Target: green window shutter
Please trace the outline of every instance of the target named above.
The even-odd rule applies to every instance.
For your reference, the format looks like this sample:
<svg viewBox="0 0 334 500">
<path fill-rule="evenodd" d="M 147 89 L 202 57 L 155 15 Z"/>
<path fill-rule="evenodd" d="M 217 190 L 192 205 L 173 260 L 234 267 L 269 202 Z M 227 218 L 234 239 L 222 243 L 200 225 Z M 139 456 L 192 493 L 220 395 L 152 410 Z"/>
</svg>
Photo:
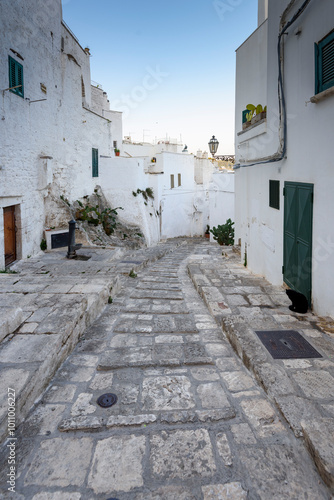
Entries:
<svg viewBox="0 0 334 500">
<path fill-rule="evenodd" d="M 24 91 L 23 70 L 23 66 L 15 60 L 10 56 L 8 56 L 9 74 L 9 87 L 11 92 L 16 94 L 24 98 Z M 18 88 L 12 88 L 16 86 Z"/>
<path fill-rule="evenodd" d="M 315 81 L 316 93 L 319 93 L 329 88 L 334 86 L 334 31 L 333 31 L 317 44 L 315 44 Z"/>
<path fill-rule="evenodd" d="M 242 123 L 248 122 L 247 121 L 247 115 L 249 112 L 247 109 L 243 111 L 242 114 Z"/>
<path fill-rule="evenodd" d="M 98 172 L 98 149 L 92 148 L 92 177 L 98 177 L 99 173 Z"/>
<path fill-rule="evenodd" d="M 275 209 L 279 210 L 280 208 L 280 181 L 276 180 L 269 180 L 269 206 Z"/>
<path fill-rule="evenodd" d="M 319 93 L 320 84 L 320 80 L 319 61 L 319 47 L 317 43 L 314 44 L 315 54 L 315 95 Z"/>
</svg>

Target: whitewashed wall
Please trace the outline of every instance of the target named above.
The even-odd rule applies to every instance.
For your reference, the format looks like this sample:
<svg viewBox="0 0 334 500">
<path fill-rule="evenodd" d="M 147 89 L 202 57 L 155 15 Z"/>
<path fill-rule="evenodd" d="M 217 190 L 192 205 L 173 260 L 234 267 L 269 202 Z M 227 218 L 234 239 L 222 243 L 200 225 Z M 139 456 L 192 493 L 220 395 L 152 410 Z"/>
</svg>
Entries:
<svg viewBox="0 0 334 500">
<path fill-rule="evenodd" d="M 159 218 L 156 212 L 159 210 L 157 177 L 153 175 L 145 174 L 142 159 L 117 157 L 112 159 L 106 159 L 101 165 L 101 187 L 105 195 L 111 206 L 116 207 L 121 207 L 125 209 L 118 212 L 121 219 L 128 224 L 141 227 L 148 245 L 153 245 L 159 242 Z M 134 197 L 133 192 L 137 192 L 137 189 L 144 190 L 149 187 L 153 189 L 154 196 L 154 200 L 148 199 L 147 206 L 141 193 Z"/>
<path fill-rule="evenodd" d="M 192 155 L 186 154 L 181 154 L 164 152 L 161 156 L 162 158 L 161 165 L 163 173 L 162 180 L 162 192 L 161 205 L 162 209 L 161 220 L 161 238 L 169 238 L 179 236 L 192 236 L 193 232 L 197 233 L 197 220 L 200 216 L 193 204 L 195 187 L 194 174 L 194 159 Z M 171 188 L 171 175 L 174 175 L 174 188 Z M 181 186 L 178 186 L 178 175 L 181 174 Z"/>
<path fill-rule="evenodd" d="M 229 218 L 234 222 L 235 220 L 235 185 L 234 187 L 235 176 L 234 172 L 215 172 L 212 176 L 212 180 L 210 184 L 210 218 L 209 223 L 210 229 L 226 223 Z M 209 239 L 213 240 L 212 234 L 211 234 Z"/>
<path fill-rule="evenodd" d="M 122 147 L 122 120 L 121 113 L 110 111 L 107 96 L 101 89 L 91 88 L 90 57 L 62 22 L 61 0 L 38 0 L 34 2 L 22 2 L 18 0 L 3 0 L 0 4 L 0 18 L 3 29 L 0 30 L 0 57 L 5 62 L 0 68 L 0 89 L 8 89 L 8 54 L 24 66 L 24 99 L 10 92 L 4 92 L 1 105 L 0 135 L 1 139 L 0 166 L 0 268 L 4 268 L 4 240 L 2 207 L 16 205 L 18 258 L 24 258 L 39 251 L 45 223 L 45 200 L 51 195 L 56 198 L 62 195 L 71 202 L 87 194 L 91 194 L 96 186 L 102 184 L 101 171 L 105 159 L 114 157 L 113 143 L 115 139 Z M 92 148 L 97 148 L 99 152 L 100 173 L 98 178 L 92 178 Z M 46 87 L 46 94 L 41 91 L 41 83 Z M 47 99 L 40 102 L 32 102 L 40 99 Z"/>
<path fill-rule="evenodd" d="M 265 277 L 274 284 L 282 284 L 284 200 L 283 195 L 284 181 L 314 183 L 312 289 L 314 311 L 319 314 L 334 316 L 334 304 L 332 298 L 332 285 L 334 278 L 333 254 L 334 248 L 334 227 L 331 222 L 334 217 L 334 206 L 331 200 L 334 187 L 332 141 L 331 137 L 334 96 L 330 96 L 315 105 L 309 101 L 314 94 L 314 43 L 319 41 L 334 28 L 334 3 L 330 0 L 323 0 L 322 4 L 313 1 L 285 38 L 284 57 L 284 74 L 288 119 L 287 158 L 278 163 L 247 167 L 236 171 L 236 210 L 237 236 L 241 237 L 243 249 L 247 248 L 249 268 Z M 263 134 L 264 152 L 275 153 L 278 145 L 277 94 L 277 39 L 280 17 L 288 3 L 286 0 L 269 1 L 268 30 L 266 89 L 260 88 L 267 97 L 268 112 L 267 127 Z M 257 63 L 260 50 L 257 31 L 237 52 L 236 143 L 236 162 L 243 161 L 245 148 L 254 149 L 255 138 L 248 137 L 247 145 L 242 145 L 241 138 L 237 135 L 240 130 L 240 103 L 248 100 L 248 90 L 239 80 L 242 73 L 247 70 L 250 89 L 258 84 Z M 269 207 L 269 179 L 280 180 L 280 211 Z M 301 2 L 296 2 L 287 19 L 299 8 Z M 294 34 L 296 27 L 302 28 L 299 35 Z M 262 156 L 260 149 L 257 156 Z"/>
<path fill-rule="evenodd" d="M 47 193 L 47 184 L 50 180 L 50 161 L 40 157 L 53 154 L 55 149 L 57 121 L 55 117 L 60 98 L 60 72 L 59 57 L 61 38 L 61 2 L 49 1 L 21 2 L 17 0 L 1 0 L 0 5 L 0 56 L 2 63 L 0 67 L 0 89 L 9 88 L 8 69 L 8 56 L 11 56 L 24 67 L 24 98 L 7 91 L 2 93 L 1 100 L 0 138 L 1 142 L 0 159 L 0 268 L 4 268 L 4 244 L 2 207 L 16 205 L 18 248 L 18 258 L 26 257 L 39 251 L 39 247 L 43 232 L 44 216 L 44 198 Z M 47 95 L 42 92 L 41 83 L 47 87 Z M 48 99 L 42 102 L 32 102 L 40 99 Z"/>
</svg>

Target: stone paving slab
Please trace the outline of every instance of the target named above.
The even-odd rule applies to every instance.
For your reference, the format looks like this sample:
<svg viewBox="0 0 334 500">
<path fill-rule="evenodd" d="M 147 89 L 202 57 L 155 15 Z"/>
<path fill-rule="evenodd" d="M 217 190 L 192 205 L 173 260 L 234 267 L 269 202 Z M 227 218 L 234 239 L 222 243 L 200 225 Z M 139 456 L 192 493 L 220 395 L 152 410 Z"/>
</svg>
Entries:
<svg viewBox="0 0 334 500">
<path fill-rule="evenodd" d="M 329 423 L 334 423 L 334 414 L 328 410 L 334 403 L 334 366 L 332 361 L 334 353 L 334 340 L 331 334 L 333 320 L 315 317 L 311 312 L 304 315 L 293 313 L 288 309 L 290 302 L 283 288 L 273 286 L 244 268 L 238 256 L 231 248 L 225 247 L 222 257 L 220 248 L 213 249 L 210 256 L 192 256 L 188 262 L 188 272 L 198 292 L 235 351 L 275 403 L 297 437 L 303 436 L 325 482 L 332 487 L 334 479 L 334 460 L 331 450 L 334 442 Z M 255 334 L 256 330 L 279 330 L 292 329 L 301 333 L 322 355 L 323 359 L 293 360 L 274 360 Z M 319 425 L 315 431 L 314 422 L 326 421 L 328 425 Z M 281 498 L 289 498 L 285 492 Z"/>
<path fill-rule="evenodd" d="M 277 409 L 238 357 L 199 297 L 187 274 L 186 260 L 191 253 L 198 258 L 214 255 L 215 246 L 196 240 L 189 240 L 153 266 L 159 280 L 159 265 L 164 275 L 166 267 L 174 266 L 183 298 L 178 302 L 186 312 L 181 319 L 172 309 L 172 301 L 158 300 L 150 305 L 161 307 L 162 303 L 171 308 L 161 313 L 147 312 L 148 302 L 129 297 L 142 279 L 152 276 L 150 266 L 140 271 L 137 278 L 124 280 L 122 290 L 83 334 L 74 350 L 53 377 L 43 397 L 16 431 L 17 443 L 17 470 L 15 495 L 2 490 L 4 499 L 100 500 L 110 498 L 121 500 L 216 500 L 220 498 L 246 499 L 277 498 L 304 498 L 331 499 L 330 492 L 321 479 L 301 440 L 296 439 Z M 126 319 L 151 323 L 156 315 L 195 325 L 196 332 L 140 331 L 136 333 L 117 331 L 118 321 Z M 130 357 L 133 361 L 149 353 L 157 357 L 150 367 L 127 365 L 103 371 L 97 370 L 106 353 L 121 354 L 122 358 Z M 101 408 L 96 402 L 101 393 L 117 394 L 117 403 L 109 408 Z M 5 484 L 8 465 L 6 452 L 0 454 L 0 485 Z M 196 364 L 196 359 L 211 358 L 211 364 Z M 328 413 L 334 412 L 327 400 L 321 399 Z M 160 359 L 173 360 L 178 364 L 160 365 Z M 139 307 L 137 312 L 129 312 L 128 305 Z M 292 366 L 297 373 L 304 365 Z M 209 278 L 216 279 L 213 266 Z M 123 260 L 137 260 L 134 254 Z M 44 300 L 43 307 L 50 307 Z"/>
<path fill-rule="evenodd" d="M 132 269 L 137 271 L 183 244 L 183 240 L 179 239 L 151 249 L 137 251 L 136 263 L 120 264 L 117 269 L 117 262 L 125 253 L 119 249 L 106 250 L 82 247 L 81 252 L 91 257 L 89 261 L 69 260 L 65 258 L 65 250 L 46 252 L 37 257 L 20 261 L 11 268 L 16 272 L 12 274 L 0 274 L 0 373 L 13 373 L 14 381 L 23 366 L 25 384 L 18 392 L 16 419 L 17 425 L 21 422 L 30 408 L 46 387 L 60 365 L 72 351 L 83 333 L 101 313 L 110 298 L 115 297 L 120 290 L 121 282 L 120 276 L 126 268 L 127 276 Z M 0 442 L 6 435 L 6 415 L 2 412 L 0 416 Z M 128 257 L 132 256 L 134 252 L 127 252 Z"/>
</svg>

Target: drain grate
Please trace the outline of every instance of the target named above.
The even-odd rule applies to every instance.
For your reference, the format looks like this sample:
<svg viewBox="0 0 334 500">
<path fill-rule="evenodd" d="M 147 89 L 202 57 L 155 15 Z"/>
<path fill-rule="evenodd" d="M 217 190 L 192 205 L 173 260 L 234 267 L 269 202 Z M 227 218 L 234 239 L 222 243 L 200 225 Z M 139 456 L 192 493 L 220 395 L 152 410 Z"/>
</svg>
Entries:
<svg viewBox="0 0 334 500">
<path fill-rule="evenodd" d="M 115 394 L 109 393 L 108 393 L 101 395 L 97 400 L 97 404 L 102 407 L 105 408 L 107 408 L 113 406 L 117 401 L 117 397 Z"/>
<path fill-rule="evenodd" d="M 318 358 L 322 358 L 322 355 L 307 341 L 302 336 L 299 332 L 291 330 L 280 330 L 276 331 L 257 331 L 255 332 L 263 344 L 275 360 L 276 359 L 295 359 Z"/>
</svg>

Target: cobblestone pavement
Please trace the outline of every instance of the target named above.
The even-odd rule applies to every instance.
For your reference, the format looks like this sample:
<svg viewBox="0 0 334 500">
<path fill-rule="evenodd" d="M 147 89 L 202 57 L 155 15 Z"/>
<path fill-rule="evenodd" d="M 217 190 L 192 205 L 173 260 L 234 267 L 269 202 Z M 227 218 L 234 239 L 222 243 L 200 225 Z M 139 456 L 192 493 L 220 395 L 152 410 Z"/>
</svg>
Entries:
<svg viewBox="0 0 334 500">
<path fill-rule="evenodd" d="M 135 500 L 306 499 L 327 499 L 331 497 L 301 439 L 296 437 L 266 394 L 235 353 L 215 320 L 215 307 L 225 300 L 207 300 L 211 313 L 200 297 L 188 274 L 188 265 L 200 266 L 199 258 L 210 260 L 217 257 L 217 250 L 205 243 L 199 244 L 189 242 L 140 272 L 136 278 L 126 278 L 121 292 L 86 332 L 73 352 L 57 372 L 44 396 L 17 431 L 16 454 L 17 463 L 16 494 L 6 493 L 6 486 L 2 490 L 2 498 L 45 500 L 86 500 L 101 499 Z M 109 409 L 96 405 L 97 398 L 104 393 L 117 394 L 117 403 Z M 7 462 L 10 450 L 7 446 L 2 452 L 1 484 L 7 485 L 9 469 Z"/>
</svg>

